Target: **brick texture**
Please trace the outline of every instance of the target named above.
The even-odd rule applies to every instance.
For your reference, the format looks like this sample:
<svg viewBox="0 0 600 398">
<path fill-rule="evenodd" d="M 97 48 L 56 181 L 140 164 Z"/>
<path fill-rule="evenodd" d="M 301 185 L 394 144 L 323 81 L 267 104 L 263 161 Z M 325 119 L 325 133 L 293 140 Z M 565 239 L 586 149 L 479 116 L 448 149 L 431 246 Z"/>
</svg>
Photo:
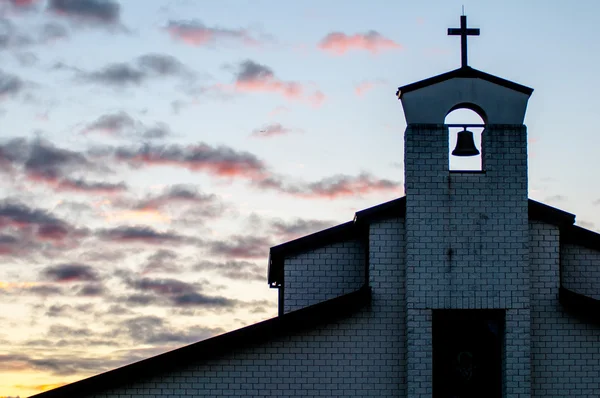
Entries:
<svg viewBox="0 0 600 398">
<path fill-rule="evenodd" d="M 285 259 L 284 274 L 284 313 L 288 312 L 327 300 L 359 289 L 365 282 L 365 248 L 357 241 L 351 241 L 337 243 L 323 247 L 291 257 Z"/>
<path fill-rule="evenodd" d="M 532 397 L 600 397 L 600 326 L 584 323 L 564 312 L 557 299 L 559 286 L 559 261 L 563 261 L 565 286 L 577 292 L 598 297 L 598 290 L 593 289 L 600 277 L 600 252 L 594 252 L 589 249 L 572 245 L 559 246 L 560 234 L 557 227 L 535 221 L 530 228 L 531 276 L 531 325 Z"/>
</svg>

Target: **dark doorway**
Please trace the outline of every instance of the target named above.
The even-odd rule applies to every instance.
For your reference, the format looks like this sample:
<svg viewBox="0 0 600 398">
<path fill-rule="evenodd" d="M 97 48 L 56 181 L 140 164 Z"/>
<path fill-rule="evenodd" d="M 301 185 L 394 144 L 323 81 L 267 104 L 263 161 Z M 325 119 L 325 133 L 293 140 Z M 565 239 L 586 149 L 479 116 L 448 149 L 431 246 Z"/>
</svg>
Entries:
<svg viewBox="0 0 600 398">
<path fill-rule="evenodd" d="M 433 398 L 473 398 L 477 397 L 502 398 L 502 358 L 504 334 L 504 310 L 433 310 Z"/>
</svg>

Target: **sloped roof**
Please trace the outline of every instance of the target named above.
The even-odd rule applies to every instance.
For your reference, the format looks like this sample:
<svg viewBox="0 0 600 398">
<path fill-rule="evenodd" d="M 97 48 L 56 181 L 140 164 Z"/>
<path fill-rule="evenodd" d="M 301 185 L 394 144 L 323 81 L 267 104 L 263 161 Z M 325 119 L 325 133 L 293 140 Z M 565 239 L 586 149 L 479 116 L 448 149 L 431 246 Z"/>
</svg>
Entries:
<svg viewBox="0 0 600 398">
<path fill-rule="evenodd" d="M 476 78 L 488 81 L 495 84 L 523 93 L 527 95 L 532 95 L 533 89 L 517 83 L 495 76 L 467 66 L 435 76 L 416 82 L 398 88 L 397 96 L 400 100 L 403 95 L 409 92 L 455 78 Z"/>
<path fill-rule="evenodd" d="M 270 249 L 268 273 L 268 283 L 273 287 L 279 286 L 283 279 L 284 258 L 295 254 L 314 249 L 337 242 L 367 238 L 369 224 L 378 220 L 395 217 L 404 217 L 406 212 L 406 196 L 360 211 L 355 214 L 354 221 L 347 222 L 313 234 L 275 246 Z M 559 226 L 565 226 L 575 224 L 575 215 L 539 202 L 529 199 L 528 208 L 530 220 L 536 220 Z M 588 231 L 592 234 L 598 234 Z"/>
<path fill-rule="evenodd" d="M 295 333 L 350 316 L 370 302 L 371 295 L 370 288 L 366 285 L 357 291 L 264 321 L 156 356 L 36 395 L 32 396 L 38 398 L 72 398 L 100 392 L 104 390 L 130 383 L 135 380 L 183 367 L 190 363 L 195 363 L 205 361 L 250 345 L 268 341 L 277 337 Z"/>
</svg>

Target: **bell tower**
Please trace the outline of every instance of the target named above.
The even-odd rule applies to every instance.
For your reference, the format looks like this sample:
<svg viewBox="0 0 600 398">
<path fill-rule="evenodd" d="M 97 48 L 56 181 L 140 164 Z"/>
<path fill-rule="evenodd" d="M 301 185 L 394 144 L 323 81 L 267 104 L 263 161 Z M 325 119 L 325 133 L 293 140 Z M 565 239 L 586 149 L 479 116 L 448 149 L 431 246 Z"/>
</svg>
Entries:
<svg viewBox="0 0 600 398">
<path fill-rule="evenodd" d="M 405 295 L 407 307 L 407 380 L 409 397 L 529 397 L 531 393 L 530 374 L 530 316 L 529 293 L 527 145 L 524 117 L 532 89 L 470 67 L 467 62 L 467 36 L 479 35 L 479 29 L 467 28 L 466 16 L 461 16 L 461 28 L 448 29 L 448 35 L 461 35 L 461 68 L 401 87 L 396 94 L 402 103 L 407 125 L 405 133 L 406 263 Z M 464 129 L 459 135 L 454 155 L 469 156 L 481 152 L 482 168 L 477 171 L 449 170 L 449 127 L 460 127 Z M 445 125 L 444 121 L 449 112 L 462 108 L 473 110 L 481 116 L 484 125 Z M 477 149 L 469 132 L 470 127 L 483 127 L 481 147 Z"/>
</svg>

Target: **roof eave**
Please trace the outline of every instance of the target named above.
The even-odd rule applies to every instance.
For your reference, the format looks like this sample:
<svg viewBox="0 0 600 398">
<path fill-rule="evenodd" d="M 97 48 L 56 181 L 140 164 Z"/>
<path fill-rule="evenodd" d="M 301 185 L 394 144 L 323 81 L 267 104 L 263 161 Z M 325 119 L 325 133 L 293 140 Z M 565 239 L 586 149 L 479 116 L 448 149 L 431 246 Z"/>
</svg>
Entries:
<svg viewBox="0 0 600 398">
<path fill-rule="evenodd" d="M 400 87 L 396 93 L 398 99 L 402 99 L 404 94 L 448 80 L 455 78 L 477 78 L 485 80 L 525 94 L 529 96 L 533 93 L 533 89 L 529 87 L 492 75 L 470 67 L 466 66 L 435 76 Z"/>
</svg>

